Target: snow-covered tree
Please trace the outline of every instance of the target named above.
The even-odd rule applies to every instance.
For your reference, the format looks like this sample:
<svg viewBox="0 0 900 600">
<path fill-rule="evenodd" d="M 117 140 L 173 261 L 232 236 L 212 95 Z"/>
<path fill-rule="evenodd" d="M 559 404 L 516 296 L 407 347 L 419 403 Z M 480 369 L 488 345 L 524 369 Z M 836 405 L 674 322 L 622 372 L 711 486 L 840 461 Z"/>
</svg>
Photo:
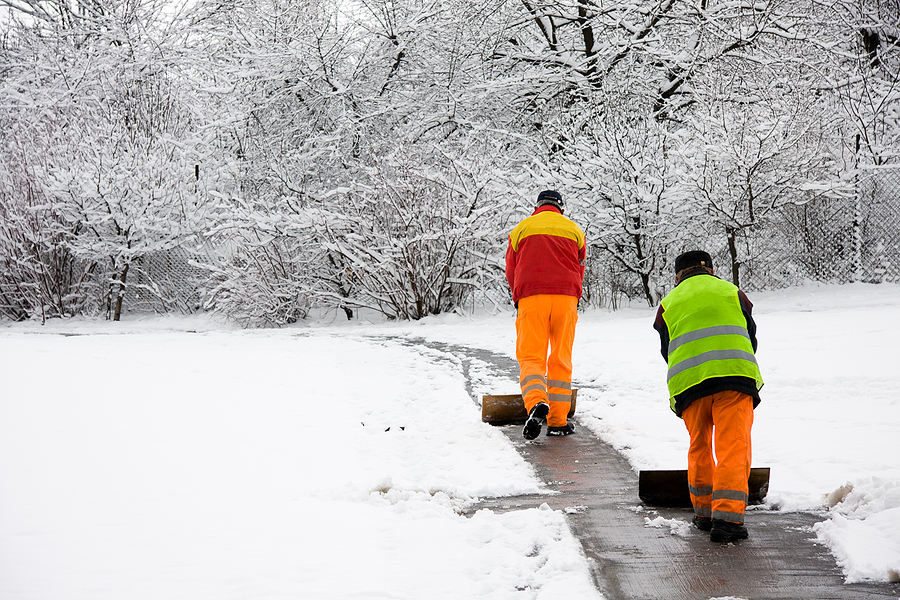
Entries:
<svg viewBox="0 0 900 600">
<path fill-rule="evenodd" d="M 805 48 L 803 59 L 815 72 L 814 93 L 832 103 L 826 110 L 839 120 L 836 134 L 830 140 L 830 151 L 836 159 L 832 177 L 843 183 L 800 210 L 786 209 L 783 213 L 793 224 L 808 223 L 812 229 L 803 232 L 802 254 L 806 264 L 813 265 L 825 277 L 861 277 L 864 271 L 878 271 L 885 258 L 877 252 L 897 223 L 877 217 L 877 205 L 891 202 L 892 192 L 882 187 L 891 170 L 897 168 L 900 137 L 900 6 L 895 0 L 865 0 L 810 4 L 797 38 Z M 900 262 L 900 253 L 885 247 Z"/>
<path fill-rule="evenodd" d="M 375 162 L 367 171 L 368 179 L 357 182 L 349 189 L 335 191 L 343 197 L 342 211 L 317 211 L 323 235 L 323 248 L 345 268 L 345 293 L 332 296 L 334 301 L 343 305 L 371 308 L 388 316 L 415 319 L 456 309 L 474 292 L 497 284 L 504 277 L 499 258 L 505 249 L 503 240 L 497 235 L 498 203 L 492 199 L 494 192 L 491 172 L 474 170 L 484 161 L 476 160 L 467 165 L 447 159 L 440 165 L 424 165 L 404 149 Z"/>
<path fill-rule="evenodd" d="M 85 264 L 92 265 L 107 285 L 106 300 L 108 318 L 119 320 L 131 266 L 139 256 L 177 246 L 193 233 L 197 204 L 198 159 L 194 155 L 191 117 L 183 104 L 177 69 L 176 32 L 159 16 L 163 3 L 109 1 L 90 5 L 47 2 L 13 2 L 15 8 L 36 20 L 32 26 L 20 25 L 15 32 L 13 52 L 8 53 L 9 67 L 2 91 L 18 133 L 36 128 L 55 142 L 52 154 L 39 161 L 35 179 L 50 209 L 73 228 L 73 234 L 65 240 L 66 248 Z M 38 155 L 43 149 L 40 143 L 21 149 L 27 155 Z"/>
<path fill-rule="evenodd" d="M 674 176 L 673 149 L 680 141 L 652 118 L 630 119 L 625 115 L 607 115 L 599 115 L 590 125 L 591 135 L 579 137 L 575 144 L 556 154 L 547 174 L 548 179 L 556 181 L 571 194 L 578 215 L 583 219 L 592 262 L 605 259 L 613 264 L 610 268 L 632 273 L 639 284 L 639 294 L 652 306 L 658 302 L 671 278 L 668 270 L 670 249 L 684 243 L 697 228 L 693 222 L 698 216 L 684 185 Z"/>
<path fill-rule="evenodd" d="M 839 185 L 835 171 L 837 155 L 833 150 L 837 124 L 828 104 L 816 97 L 813 78 L 802 76 L 804 68 L 776 58 L 765 61 L 761 58 L 751 64 L 727 60 L 718 71 L 707 73 L 696 81 L 698 90 L 702 84 L 703 93 L 696 93 L 690 126 L 692 142 L 684 154 L 696 197 L 708 216 L 711 236 L 724 236 L 724 243 L 712 246 L 726 248 L 727 271 L 736 286 L 742 283 L 741 270 L 753 269 L 757 252 L 769 252 L 777 242 L 769 237 L 782 207 L 788 204 L 801 204 Z M 763 280 L 767 265 L 759 264 Z M 791 246 L 783 243 L 782 250 Z"/>
<path fill-rule="evenodd" d="M 22 128 L 20 123 L 6 122 L 6 143 L 0 146 L 0 215 L 0 315 L 15 320 L 72 316 L 82 311 L 90 312 L 89 302 L 96 297 L 92 276 L 94 265 L 78 259 L 69 247 L 82 226 L 76 221 L 70 221 L 56 209 L 46 196 L 38 174 L 46 171 L 45 162 L 55 153 L 45 130 L 28 127 Z M 44 153 L 34 152 L 41 147 Z"/>
<path fill-rule="evenodd" d="M 757 65 L 770 66 L 773 53 L 788 57 L 805 46 L 801 35 L 803 19 L 799 4 L 780 2 L 744 3 L 668 0 L 662 2 L 626 1 L 598 4 L 587 2 L 523 2 L 516 20 L 505 21 L 492 59 L 506 67 L 509 74 L 497 79 L 514 89 L 522 133 L 535 142 L 535 160 L 541 172 L 558 174 L 557 181 L 597 180 L 603 172 L 606 189 L 593 204 L 592 222 L 603 223 L 604 237 L 611 242 L 599 248 L 639 278 L 641 294 L 651 302 L 659 295 L 653 289 L 669 253 L 692 238 L 704 238 L 709 216 L 696 206 L 697 196 L 685 193 L 691 180 L 675 153 L 695 155 L 714 141 L 702 139 L 710 116 L 709 107 L 721 100 L 720 90 L 709 82 L 732 70 L 747 77 L 736 94 L 753 96 L 757 87 L 764 92 L 771 81 L 754 71 Z M 720 116 L 720 122 L 731 129 L 730 114 Z M 652 119 L 661 125 L 655 132 L 646 124 Z M 623 237 L 613 242 L 612 230 L 621 231 Z M 625 194 L 620 188 L 625 181 L 633 188 Z M 816 86 L 809 84 L 805 92 L 813 96 Z M 694 215 L 688 222 L 674 214 Z M 814 77 L 807 73 L 804 82 L 809 83 Z"/>
<path fill-rule="evenodd" d="M 828 5 L 822 16 L 831 36 L 828 44 L 818 43 L 819 48 L 824 48 L 822 64 L 828 78 L 822 85 L 823 89 L 837 93 L 847 116 L 853 133 L 846 142 L 862 165 L 884 165 L 900 162 L 900 59 L 900 4 L 895 0 L 865 0 L 860 2 L 837 2 Z"/>
<path fill-rule="evenodd" d="M 304 315 L 311 303 L 343 309 L 349 318 L 357 307 L 374 307 L 393 316 L 413 318 L 454 308 L 468 289 L 462 280 L 485 280 L 482 269 L 473 278 L 457 268 L 473 230 L 455 221 L 481 214 L 481 207 L 492 201 L 484 191 L 495 171 L 503 172 L 505 156 L 496 149 L 509 141 L 493 127 L 491 116 L 504 110 L 483 85 L 479 41 L 466 35 L 477 30 L 473 2 L 361 2 L 352 13 L 343 12 L 341 3 L 304 2 L 285 4 L 274 2 L 199 5 L 196 18 L 211 29 L 201 38 L 205 47 L 203 64 L 197 68 L 210 95 L 238 99 L 222 107 L 229 125 L 219 131 L 229 139 L 236 158 L 231 199 L 221 203 L 214 245 L 228 246 L 228 254 L 217 263 L 215 307 L 227 297 L 231 314 L 240 298 L 257 299 L 262 288 L 297 302 L 297 311 L 275 311 L 270 323 Z M 405 276 L 395 300 L 377 286 L 398 284 L 366 273 L 384 273 L 386 257 L 399 245 L 407 245 L 406 266 L 391 271 Z M 410 224 L 409 231 L 396 232 L 395 218 Z M 357 254 L 359 243 L 372 245 L 372 252 Z M 252 276 L 268 284 L 250 284 Z M 291 260 L 269 260 L 276 254 Z M 435 280 L 434 269 L 445 273 Z"/>
<path fill-rule="evenodd" d="M 780 260 L 787 279 L 821 268 L 813 252 L 836 256 L 847 249 L 823 245 L 825 217 L 854 211 L 850 183 L 864 190 L 872 170 L 892 167 L 899 145 L 897 0 L 850 2 L 682 0 L 547 1 L 461 0 L 198 0 L 181 9 L 157 0 L 104 0 L 90 4 L 53 0 L 0 0 L 12 13 L 0 42 L 0 163 L 1 259 L 8 267 L 0 286 L 1 302 L 13 319 L 96 310 L 105 304 L 110 318 L 118 318 L 130 288 L 166 299 L 160 283 L 132 277 L 153 255 L 193 253 L 210 280 L 193 286 L 212 308 L 248 325 L 292 323 L 317 308 L 338 309 L 351 318 L 361 307 L 408 319 L 456 308 L 473 296 L 505 298 L 501 256 L 508 231 L 543 187 L 559 187 L 588 234 L 590 259 L 586 289 L 591 300 L 615 305 L 619 293 L 656 302 L 670 285 L 669 262 L 681 248 L 707 246 L 740 284 L 758 285 Z M 856 197 L 856 257 L 881 235 L 862 216 L 862 191 Z"/>
</svg>

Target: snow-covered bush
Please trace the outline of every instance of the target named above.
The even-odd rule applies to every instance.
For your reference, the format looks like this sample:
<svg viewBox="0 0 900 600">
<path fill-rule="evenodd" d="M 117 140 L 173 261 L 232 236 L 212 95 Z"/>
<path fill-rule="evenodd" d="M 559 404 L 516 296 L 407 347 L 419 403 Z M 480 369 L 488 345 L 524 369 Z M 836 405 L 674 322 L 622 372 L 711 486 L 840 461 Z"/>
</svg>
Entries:
<svg viewBox="0 0 900 600">
<path fill-rule="evenodd" d="M 96 267 L 92 262 L 79 260 L 70 249 L 82 225 L 67 219 L 46 197 L 37 173 L 44 170 L 31 162 L 43 160 L 47 155 L 29 155 L 21 143 L 29 131 L 17 128 L 16 133 L 6 138 L 9 143 L 0 144 L 0 201 L 0 317 L 19 320 L 66 317 L 81 313 L 93 313 L 97 307 L 90 302 L 97 299 L 97 286 L 92 274 Z M 43 146 L 42 140 L 38 139 L 31 148 Z"/>
<path fill-rule="evenodd" d="M 336 302 L 373 309 L 390 317 L 418 319 L 427 315 L 450 311 L 460 306 L 469 294 L 491 282 L 499 283 L 503 278 L 499 260 L 505 248 L 505 240 L 497 229 L 499 204 L 479 187 L 469 185 L 472 181 L 460 176 L 459 165 L 429 166 L 408 161 L 408 153 L 400 152 L 379 161 L 365 172 L 366 179 L 333 194 L 328 210 L 317 211 L 322 238 L 322 248 L 340 264 L 346 273 L 345 281 L 352 291 L 346 296 L 327 294 Z"/>
</svg>

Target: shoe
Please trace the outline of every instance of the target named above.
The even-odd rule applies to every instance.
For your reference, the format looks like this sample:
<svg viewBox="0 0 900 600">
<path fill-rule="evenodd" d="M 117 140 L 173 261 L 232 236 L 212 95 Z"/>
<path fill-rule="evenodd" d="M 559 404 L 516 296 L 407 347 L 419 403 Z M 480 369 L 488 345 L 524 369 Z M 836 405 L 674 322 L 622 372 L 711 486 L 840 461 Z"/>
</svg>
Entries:
<svg viewBox="0 0 900 600">
<path fill-rule="evenodd" d="M 715 542 L 726 543 L 738 540 L 747 539 L 749 534 L 746 528 L 741 524 L 729 522 L 719 519 L 713 519 L 710 534 L 710 541 Z"/>
<path fill-rule="evenodd" d="M 564 426 L 557 427 L 553 426 L 548 426 L 547 434 L 545 435 L 552 436 L 563 436 L 573 434 L 575 430 L 574 424 L 568 423 Z"/>
<path fill-rule="evenodd" d="M 710 531 L 713 526 L 712 519 L 709 517 L 694 515 L 692 519 L 693 525 L 702 531 Z"/>
<path fill-rule="evenodd" d="M 536 438 L 540 435 L 542 425 L 549 411 L 549 405 L 545 402 L 540 402 L 531 409 L 523 430 L 523 437 L 527 440 L 532 440 Z"/>
</svg>

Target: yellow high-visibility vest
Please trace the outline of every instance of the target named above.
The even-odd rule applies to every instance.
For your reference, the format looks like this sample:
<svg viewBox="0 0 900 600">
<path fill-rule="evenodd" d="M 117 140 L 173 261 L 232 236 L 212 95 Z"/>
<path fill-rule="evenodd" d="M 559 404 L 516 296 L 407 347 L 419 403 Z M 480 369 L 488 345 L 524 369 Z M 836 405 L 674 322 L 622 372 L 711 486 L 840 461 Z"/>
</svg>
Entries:
<svg viewBox="0 0 900 600">
<path fill-rule="evenodd" d="M 673 412 L 676 396 L 707 379 L 733 376 L 750 378 L 756 381 L 757 389 L 762 389 L 763 382 L 756 360 L 745 317 L 742 311 L 737 286 L 710 275 L 697 275 L 681 281 L 662 301 L 663 315 L 669 334 L 667 383 Z"/>
</svg>

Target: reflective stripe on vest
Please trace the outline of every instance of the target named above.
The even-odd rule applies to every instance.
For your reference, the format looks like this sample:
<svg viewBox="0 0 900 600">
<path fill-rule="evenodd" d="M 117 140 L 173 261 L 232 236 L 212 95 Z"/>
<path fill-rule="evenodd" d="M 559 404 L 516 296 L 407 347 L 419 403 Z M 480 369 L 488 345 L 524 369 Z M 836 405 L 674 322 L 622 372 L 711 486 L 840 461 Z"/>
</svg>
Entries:
<svg viewBox="0 0 900 600">
<path fill-rule="evenodd" d="M 663 314 L 670 336 L 667 380 L 670 396 L 670 404 L 674 406 L 676 396 L 707 379 L 718 377 L 740 376 L 756 380 L 758 389 L 762 387 L 762 379 L 758 368 L 736 286 L 710 275 L 698 275 L 684 280 L 663 299 Z"/>
</svg>

